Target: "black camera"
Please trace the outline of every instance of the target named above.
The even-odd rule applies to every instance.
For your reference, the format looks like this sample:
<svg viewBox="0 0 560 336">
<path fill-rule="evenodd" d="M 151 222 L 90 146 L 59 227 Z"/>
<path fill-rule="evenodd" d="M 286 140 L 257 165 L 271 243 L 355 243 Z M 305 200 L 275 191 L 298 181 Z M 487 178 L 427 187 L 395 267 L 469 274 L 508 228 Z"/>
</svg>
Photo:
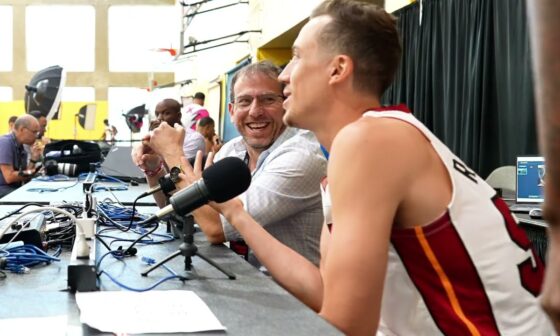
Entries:
<svg viewBox="0 0 560 336">
<path fill-rule="evenodd" d="M 54 160 L 48 160 L 44 162 L 45 172 L 46 176 L 51 176 L 59 174 L 62 174 L 67 176 L 72 177 L 76 176 L 77 170 L 77 164 L 69 163 L 58 163 Z"/>
</svg>

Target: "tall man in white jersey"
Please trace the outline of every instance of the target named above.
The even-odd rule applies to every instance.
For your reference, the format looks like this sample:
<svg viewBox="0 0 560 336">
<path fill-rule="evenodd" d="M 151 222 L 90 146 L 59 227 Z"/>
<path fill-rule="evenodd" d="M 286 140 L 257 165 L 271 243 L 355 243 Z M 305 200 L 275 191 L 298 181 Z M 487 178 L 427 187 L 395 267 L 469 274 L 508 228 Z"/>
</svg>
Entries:
<svg viewBox="0 0 560 336">
<path fill-rule="evenodd" d="M 294 43 L 292 59 L 279 77 L 285 84 L 284 120 L 287 124 L 313 131 L 321 143 L 330 153 L 326 196 L 330 196 L 331 225 L 325 225 L 321 238 L 321 262 L 318 268 L 273 238 L 245 212 L 239 199 L 214 205 L 241 234 L 260 260 L 280 284 L 347 335 L 372 335 L 378 330 L 387 335 L 550 335 L 551 327 L 537 301 L 543 274 L 543 266 L 524 233 L 517 225 L 504 203 L 489 186 L 457 157 L 403 107 L 380 108 L 380 97 L 391 81 L 399 62 L 401 50 L 394 19 L 377 6 L 356 0 L 327 0 L 316 8 Z M 201 175 L 196 164 L 194 171 L 187 170 L 186 185 Z"/>
</svg>

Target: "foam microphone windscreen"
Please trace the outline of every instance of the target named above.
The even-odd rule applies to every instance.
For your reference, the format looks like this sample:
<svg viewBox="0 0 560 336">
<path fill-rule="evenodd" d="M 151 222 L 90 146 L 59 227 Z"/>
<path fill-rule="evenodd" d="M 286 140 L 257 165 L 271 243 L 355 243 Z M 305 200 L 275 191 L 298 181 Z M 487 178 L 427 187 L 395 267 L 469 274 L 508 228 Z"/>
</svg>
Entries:
<svg viewBox="0 0 560 336">
<path fill-rule="evenodd" d="M 232 198 L 237 196 L 247 190 L 251 181 L 251 174 L 249 168 L 241 159 L 234 157 L 227 157 L 215 163 L 211 166 L 203 171 L 202 177 L 206 187 L 210 195 L 209 199 L 219 203 L 224 202 Z"/>
</svg>

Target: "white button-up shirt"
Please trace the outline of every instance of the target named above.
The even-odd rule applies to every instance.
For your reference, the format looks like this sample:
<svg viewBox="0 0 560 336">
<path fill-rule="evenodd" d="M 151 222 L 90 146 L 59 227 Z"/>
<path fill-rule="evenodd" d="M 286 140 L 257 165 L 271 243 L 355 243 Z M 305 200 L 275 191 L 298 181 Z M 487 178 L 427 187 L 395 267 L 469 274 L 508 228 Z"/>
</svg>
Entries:
<svg viewBox="0 0 560 336">
<path fill-rule="evenodd" d="M 308 259 L 318 266 L 320 256 L 319 249 L 320 236 L 323 219 L 320 189 L 320 182 L 326 174 L 326 160 L 320 149 L 319 143 L 311 132 L 288 127 L 274 143 L 271 147 L 261 153 L 258 159 L 256 168 L 252 173 L 252 181 L 248 190 L 240 196 L 247 212 L 271 234 L 280 241 Z M 241 136 L 225 144 L 216 156 L 216 161 L 222 158 L 233 156 L 245 160 L 246 152 L 245 143 Z M 233 226 L 222 216 L 222 225 L 226 240 L 234 241 L 242 238 Z"/>
</svg>

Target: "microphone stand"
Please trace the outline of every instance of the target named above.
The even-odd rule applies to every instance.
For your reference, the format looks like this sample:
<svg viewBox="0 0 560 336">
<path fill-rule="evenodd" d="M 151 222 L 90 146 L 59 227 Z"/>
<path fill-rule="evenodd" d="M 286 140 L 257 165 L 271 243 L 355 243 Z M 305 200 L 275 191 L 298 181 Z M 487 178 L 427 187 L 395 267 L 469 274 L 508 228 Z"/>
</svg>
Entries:
<svg viewBox="0 0 560 336">
<path fill-rule="evenodd" d="M 196 255 L 224 274 L 231 280 L 236 279 L 236 275 L 226 270 L 208 257 L 201 253 L 194 242 L 194 219 L 192 215 L 183 216 L 182 235 L 183 242 L 180 245 L 178 250 L 164 258 L 159 262 L 151 266 L 141 273 L 142 276 L 146 276 L 155 269 L 176 257 L 181 255 L 185 257 L 184 263 L 186 271 L 192 271 L 192 257 Z M 184 277 L 184 280 L 189 280 L 189 277 Z M 176 227 L 178 225 L 172 224 Z"/>
</svg>

